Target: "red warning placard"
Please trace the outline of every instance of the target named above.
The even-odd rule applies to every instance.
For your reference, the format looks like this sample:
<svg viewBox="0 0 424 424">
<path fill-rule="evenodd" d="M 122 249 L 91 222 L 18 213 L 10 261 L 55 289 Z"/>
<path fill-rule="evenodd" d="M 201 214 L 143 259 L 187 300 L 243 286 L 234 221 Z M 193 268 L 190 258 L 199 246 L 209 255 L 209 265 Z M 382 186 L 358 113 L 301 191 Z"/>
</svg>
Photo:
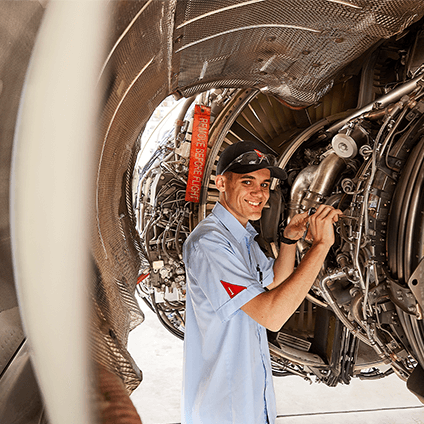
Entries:
<svg viewBox="0 0 424 424">
<path fill-rule="evenodd" d="M 185 200 L 197 203 L 200 201 L 200 197 L 201 185 L 206 161 L 208 138 L 210 122 L 210 107 L 199 105 L 195 105 L 194 119 L 193 124 L 192 137 L 190 155 L 189 172 Z"/>
</svg>

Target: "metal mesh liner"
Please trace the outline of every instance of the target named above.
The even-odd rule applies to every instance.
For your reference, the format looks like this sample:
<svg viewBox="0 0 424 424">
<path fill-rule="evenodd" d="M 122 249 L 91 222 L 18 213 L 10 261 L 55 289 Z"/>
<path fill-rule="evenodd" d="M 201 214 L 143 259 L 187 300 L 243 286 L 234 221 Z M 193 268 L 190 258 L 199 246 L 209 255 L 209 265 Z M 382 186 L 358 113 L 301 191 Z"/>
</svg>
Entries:
<svg viewBox="0 0 424 424">
<path fill-rule="evenodd" d="M 144 317 L 135 298 L 135 287 L 139 272 L 149 266 L 145 257 L 136 232 L 131 202 L 131 179 L 139 146 L 138 137 L 150 115 L 169 92 L 167 43 L 172 29 L 171 12 L 172 2 L 144 1 L 140 2 L 112 2 L 113 15 L 122 31 L 115 34 L 117 39 L 101 76 L 100 85 L 106 88 L 107 94 L 102 116 L 100 121 L 96 194 L 93 211 L 95 226 L 93 248 L 97 277 L 93 293 L 95 308 L 95 321 L 98 331 L 93 331 L 94 355 L 96 360 L 123 379 L 130 393 L 141 382 L 141 373 L 126 349 L 129 331 L 143 321 Z"/>
<path fill-rule="evenodd" d="M 132 308 L 133 300 L 129 295 L 128 288 L 119 287 L 118 291 L 122 298 L 120 301 L 128 307 L 127 320 L 126 325 L 116 319 L 115 304 L 110 304 L 111 301 L 116 302 L 118 298 L 111 299 L 110 294 L 110 289 L 106 288 L 101 276 L 97 273 L 97 277 L 94 286 L 93 295 L 93 301 L 94 307 L 92 311 L 91 332 L 91 336 L 93 359 L 104 366 L 106 369 L 120 377 L 124 383 L 130 394 L 139 384 L 142 379 L 142 374 L 137 365 L 133 360 L 126 348 L 126 342 L 122 341 L 122 333 L 122 329 L 130 330 L 141 321 L 142 315 L 138 314 L 136 309 Z M 121 332 L 120 337 L 114 330 Z"/>
<path fill-rule="evenodd" d="M 111 2 L 113 22 L 109 37 L 110 50 L 98 87 L 103 87 L 105 103 L 100 121 L 96 183 L 93 253 L 98 273 L 94 293 L 98 331 L 94 338 L 97 342 L 96 359 L 122 377 L 130 391 L 138 384 L 142 375 L 126 350 L 129 331 L 141 322 L 143 317 L 134 298 L 137 275 L 149 265 L 137 236 L 131 206 L 130 179 L 138 149 L 139 135 L 153 111 L 166 96 L 173 92 L 188 96 L 216 87 L 253 87 L 276 95 L 292 105 L 311 105 L 330 90 L 336 74 L 351 61 L 365 52 L 380 40 L 400 32 L 424 14 L 424 3 L 417 1 L 354 0 L 350 1 L 322 0 L 214 0 L 145 0 L 136 2 Z"/>
<path fill-rule="evenodd" d="M 230 80 L 248 80 L 250 84 L 267 92 L 279 95 L 294 105 L 310 105 L 327 92 L 336 73 L 382 38 L 391 37 L 422 16 L 424 7 L 423 2 L 411 1 L 375 1 L 287 0 L 206 2 L 193 0 L 177 4 L 185 9 L 177 15 L 174 39 L 178 41 L 174 47 L 180 63 L 179 86 L 199 85 L 193 81 Z"/>
</svg>

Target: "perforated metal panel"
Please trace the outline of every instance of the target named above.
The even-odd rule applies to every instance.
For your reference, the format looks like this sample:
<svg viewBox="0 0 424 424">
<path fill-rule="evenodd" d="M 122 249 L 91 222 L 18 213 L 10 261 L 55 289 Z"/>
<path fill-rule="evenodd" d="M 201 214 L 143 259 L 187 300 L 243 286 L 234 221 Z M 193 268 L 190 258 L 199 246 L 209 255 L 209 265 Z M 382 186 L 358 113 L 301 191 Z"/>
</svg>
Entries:
<svg viewBox="0 0 424 424">
<path fill-rule="evenodd" d="M 348 63 L 363 53 L 382 38 L 388 38 L 398 33 L 422 15 L 423 5 L 416 1 L 379 1 L 287 0 L 218 1 L 210 2 L 192 0 L 178 3 L 174 39 L 174 54 L 179 62 L 178 84 L 185 96 L 211 81 L 221 86 L 253 86 L 261 89 L 265 92 L 280 95 L 287 102 L 295 106 L 312 104 L 318 100 L 331 88 L 335 74 Z"/>
</svg>

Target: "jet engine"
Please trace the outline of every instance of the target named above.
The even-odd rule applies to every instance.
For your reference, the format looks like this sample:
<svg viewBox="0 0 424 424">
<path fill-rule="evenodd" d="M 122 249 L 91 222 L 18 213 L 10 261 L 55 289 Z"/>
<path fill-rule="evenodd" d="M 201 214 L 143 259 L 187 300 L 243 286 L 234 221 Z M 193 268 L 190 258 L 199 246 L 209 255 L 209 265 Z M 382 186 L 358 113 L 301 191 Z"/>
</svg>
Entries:
<svg viewBox="0 0 424 424">
<path fill-rule="evenodd" d="M 0 2 L 0 28 L 4 41 L 0 46 L 1 176 L 0 261 L 2 265 L 0 319 L 5 348 L 0 355 L 0 412 L 14 422 L 48 422 L 42 398 L 51 416 L 72 418 L 61 409 L 71 393 L 51 368 L 52 351 L 43 338 L 48 334 L 72 360 L 67 361 L 76 382 L 71 388 L 74 399 L 85 402 L 86 355 L 96 364 L 93 381 L 102 383 L 98 412 L 106 416 L 117 408 L 108 397 L 112 385 L 126 402 L 122 420 L 130 409 L 128 396 L 140 383 L 143 375 L 127 350 L 128 334 L 144 320 L 136 294 L 152 309 L 165 327 L 177 337 L 184 338 L 186 278 L 181 254 L 184 241 L 196 225 L 208 215 L 219 196 L 214 182 L 218 157 L 225 147 L 239 140 L 253 140 L 262 144 L 288 173 L 287 181 L 272 183 L 270 199 L 260 220 L 253 223 L 259 233 L 258 242 L 268 257 L 278 256 L 279 232 L 297 212 L 312 212 L 323 203 L 340 208 L 344 214 L 335 227 L 336 240 L 316 281 L 299 309 L 279 331 L 268 335 L 274 375 L 295 375 L 331 386 L 348 383 L 352 378 L 377 379 L 395 372 L 422 401 L 424 397 L 424 217 L 423 191 L 424 163 L 424 3 L 416 0 L 237 0 L 215 1 L 189 0 L 151 0 L 100 2 L 38 1 Z M 143 138 L 148 120 L 162 101 L 170 95 L 181 103 L 177 120 L 170 123 L 148 160 L 142 161 Z M 307 238 L 297 243 L 297 264 L 311 245 Z M 90 249 L 81 241 L 87 231 L 83 210 L 90 214 Z M 78 307 L 88 297 L 91 315 L 84 321 Z M 81 299 L 64 319 L 64 300 Z M 85 321 L 90 329 L 89 344 L 81 340 Z M 35 68 L 45 78 L 43 88 L 37 88 Z M 62 167 L 71 152 L 78 165 Z M 78 91 L 77 108 L 69 109 L 71 96 Z M 34 111 L 34 127 L 21 124 Z M 71 202 L 74 209 L 67 221 L 64 212 Z M 74 408 L 84 415 L 92 404 Z M 62 254 L 60 260 L 52 260 L 52 252 Z M 56 369 L 65 370 L 56 356 Z M 35 126 L 40 136 L 38 144 L 33 132 Z M 36 384 L 42 382 L 43 398 Z M 135 409 L 130 417 L 139 422 Z M 32 352 L 24 340 L 29 336 Z M 202 136 L 202 148 L 195 145 Z"/>
<path fill-rule="evenodd" d="M 344 214 L 336 226 L 336 240 L 316 281 L 306 299 L 288 322 L 277 333 L 269 333 L 269 345 L 275 375 L 296 374 L 306 379 L 314 378 L 330 386 L 349 382 L 352 377 L 367 379 L 381 378 L 395 372 L 401 379 L 414 381 L 424 365 L 423 286 L 423 204 L 422 185 L 424 157 L 424 85 L 419 43 L 422 39 L 420 30 L 400 40 L 390 40 L 372 54 L 361 73 L 345 71 L 331 91 L 313 106 L 292 108 L 272 94 L 253 89 L 212 89 L 186 100 L 176 122 L 164 136 L 149 161 L 135 169 L 133 210 L 147 262 L 138 279 L 137 291 L 169 331 L 182 339 L 184 334 L 185 275 L 181 252 L 184 241 L 190 232 L 210 211 L 218 199 L 218 191 L 214 184 L 216 165 L 221 150 L 239 140 L 254 140 L 276 155 L 289 176 L 286 182 L 273 181 L 270 199 L 260 220 L 253 223 L 259 232 L 259 243 L 268 256 L 277 257 L 279 244 L 278 229 L 286 224 L 296 213 L 313 210 L 321 204 L 329 204 L 342 210 Z M 188 201 L 186 196 L 190 162 L 196 161 L 193 145 L 193 128 L 197 117 L 196 106 L 209 110 L 211 124 L 199 202 Z M 297 260 L 301 260 L 312 244 L 309 240 L 297 242 Z M 412 388 L 422 396 L 422 389 Z"/>
</svg>

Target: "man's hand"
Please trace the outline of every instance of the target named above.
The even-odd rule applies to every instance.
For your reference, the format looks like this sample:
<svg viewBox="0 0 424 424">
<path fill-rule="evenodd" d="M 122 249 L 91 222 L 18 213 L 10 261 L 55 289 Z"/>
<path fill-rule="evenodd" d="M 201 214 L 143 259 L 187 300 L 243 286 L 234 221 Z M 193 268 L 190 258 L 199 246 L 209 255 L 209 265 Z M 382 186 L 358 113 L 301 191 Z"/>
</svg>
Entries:
<svg viewBox="0 0 424 424">
<path fill-rule="evenodd" d="M 329 248 L 334 244 L 335 239 L 334 232 L 334 228 L 333 224 L 337 222 L 339 216 L 343 214 L 341 210 L 333 208 L 332 206 L 326 205 L 320 205 L 315 213 L 308 217 L 309 223 L 309 234 L 314 244 L 323 244 Z"/>
<path fill-rule="evenodd" d="M 284 230 L 284 237 L 293 240 L 297 240 L 301 238 L 307 229 L 307 224 L 309 217 L 308 212 L 304 212 L 296 215 L 291 219 L 289 223 Z"/>
<path fill-rule="evenodd" d="M 284 237 L 294 240 L 301 239 L 305 232 L 309 228 L 306 239 L 318 243 L 324 243 L 330 246 L 334 243 L 334 229 L 332 224 L 338 221 L 338 217 L 343 214 L 339 209 L 335 209 L 331 206 L 327 205 L 320 205 L 314 214 L 309 215 L 309 211 L 295 215 L 287 226 L 284 231 Z"/>
</svg>

